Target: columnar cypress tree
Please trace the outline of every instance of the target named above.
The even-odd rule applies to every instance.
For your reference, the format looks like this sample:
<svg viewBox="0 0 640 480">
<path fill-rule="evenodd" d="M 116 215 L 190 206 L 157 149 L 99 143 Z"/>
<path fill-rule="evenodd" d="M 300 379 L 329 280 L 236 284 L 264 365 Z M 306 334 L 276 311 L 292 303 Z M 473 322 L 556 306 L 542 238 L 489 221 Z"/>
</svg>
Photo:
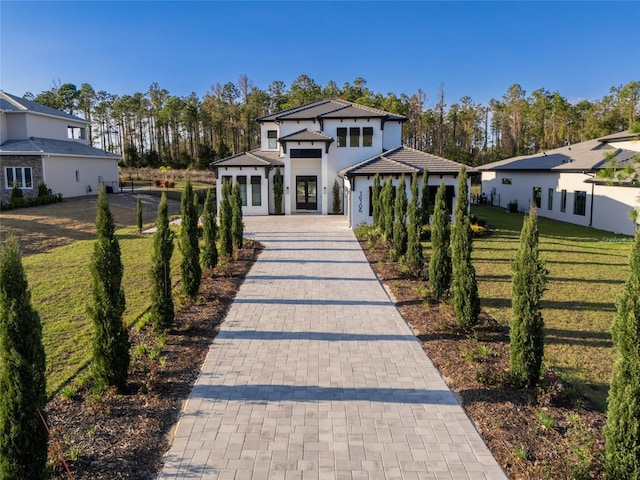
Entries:
<svg viewBox="0 0 640 480">
<path fill-rule="evenodd" d="M 525 386 L 534 386 L 539 379 L 544 351 L 544 322 L 540 309 L 540 300 L 545 289 L 548 278 L 548 271 L 539 257 L 537 216 L 536 205 L 532 203 L 529 214 L 525 218 L 520 237 L 520 245 L 512 266 L 512 302 L 513 316 L 510 326 L 510 359 L 511 377 L 516 385 Z"/>
<path fill-rule="evenodd" d="M 240 184 L 236 182 L 237 183 L 233 186 L 232 195 L 232 232 L 233 244 L 239 249 L 241 249 L 243 244 L 243 224 L 242 201 L 240 188 Z"/>
<path fill-rule="evenodd" d="M 617 354 L 613 370 L 608 399 L 607 420 L 605 428 L 605 447 L 606 469 L 609 479 L 640 479 L 640 307 L 640 230 L 638 230 L 630 254 L 630 272 L 622 292 L 617 301 L 617 314 L 612 327 L 612 335 Z"/>
<path fill-rule="evenodd" d="M 280 171 L 280 167 L 276 167 L 274 178 L 274 187 L 273 185 L 274 193 L 274 208 L 275 214 L 279 214 L 283 213 L 282 207 L 283 191 L 283 178 Z"/>
<path fill-rule="evenodd" d="M 114 386 L 120 391 L 125 391 L 130 360 L 129 350 L 130 346 L 128 331 L 123 322 L 123 314 L 126 305 L 124 292 L 121 285 L 123 272 L 119 243 L 115 235 L 115 226 L 104 188 L 102 185 L 98 192 L 96 225 L 97 237 L 90 266 L 92 277 L 92 305 L 87 309 L 93 321 L 95 330 L 93 341 L 93 373 L 98 384 Z"/>
<path fill-rule="evenodd" d="M 202 254 L 202 264 L 204 268 L 213 268 L 217 265 L 218 259 L 218 252 L 216 243 L 217 235 L 217 219 L 216 204 L 213 193 L 213 189 L 209 189 L 206 196 L 202 218 L 203 228 L 203 236 L 204 244 Z"/>
<path fill-rule="evenodd" d="M 21 480 L 44 479 L 47 454 L 48 433 L 38 411 L 44 415 L 46 401 L 45 354 L 42 342 L 42 329 L 38 313 L 32 308 L 30 295 L 17 240 L 13 235 L 7 235 L 0 251 L 0 478 Z"/>
<path fill-rule="evenodd" d="M 199 255 L 198 224 L 197 200 L 189 178 L 187 180 L 181 199 L 181 211 L 182 217 L 180 235 L 180 248 L 183 256 L 181 264 L 182 286 L 183 293 L 189 297 L 194 299 L 198 292 L 201 280 L 201 271 Z"/>
<path fill-rule="evenodd" d="M 171 268 L 171 259 L 174 247 L 172 233 L 169 227 L 167 199 L 164 191 L 158 209 L 156 232 L 154 238 L 151 272 L 151 319 L 158 331 L 168 330 L 172 327 L 174 319 L 174 305 L 172 295 Z"/>
<path fill-rule="evenodd" d="M 445 199 L 445 185 L 443 180 L 438 189 L 435 201 L 434 209 L 433 222 L 431 232 L 432 254 L 430 259 L 429 272 L 429 280 L 435 298 L 438 300 L 442 299 L 448 290 L 450 285 L 452 272 L 450 240 L 450 221 L 447 213 Z"/>
<path fill-rule="evenodd" d="M 233 217 L 231 199 L 231 182 L 228 180 L 223 180 L 221 192 L 220 215 L 220 226 L 219 230 L 220 244 L 220 254 L 228 258 L 232 256 L 233 251 L 232 226 L 232 219 Z"/>
<path fill-rule="evenodd" d="M 137 225 L 139 233 L 143 232 L 142 231 L 143 224 L 142 207 L 142 203 L 140 198 L 138 195 L 136 203 L 137 211 Z"/>
<path fill-rule="evenodd" d="M 385 240 L 391 239 L 393 235 L 394 214 L 395 198 L 391 177 L 384 184 L 382 191 L 380 205 L 382 226 L 382 233 Z"/>
<path fill-rule="evenodd" d="M 398 190 L 395 201 L 395 221 L 393 225 L 394 253 L 396 260 L 400 259 L 407 251 L 407 237 L 406 218 L 407 206 L 406 183 L 403 175 L 402 175 L 398 184 Z"/>
<path fill-rule="evenodd" d="M 332 188 L 332 196 L 333 200 L 332 211 L 333 214 L 339 214 L 341 210 L 340 188 L 339 184 L 337 180 L 334 180 L 334 182 Z"/>
<path fill-rule="evenodd" d="M 372 196 L 371 200 L 372 204 L 372 221 L 374 227 L 380 227 L 380 199 L 381 189 L 380 176 L 377 172 L 373 177 Z"/>
<path fill-rule="evenodd" d="M 471 262 L 472 243 L 470 221 L 468 211 L 468 193 L 466 168 L 463 167 L 459 175 L 456 209 L 454 215 L 455 220 L 452 235 L 452 248 L 453 280 L 452 284 L 453 296 L 453 304 L 456 314 L 458 325 L 465 327 L 469 327 L 477 323 L 480 312 L 480 305 L 475 270 Z"/>
<path fill-rule="evenodd" d="M 424 171 L 423 169 L 422 182 L 421 198 L 420 203 L 421 223 L 423 226 L 429 224 L 429 213 L 428 209 L 429 203 L 429 193 L 428 180 L 429 176 L 428 172 L 425 167 Z"/>
<path fill-rule="evenodd" d="M 409 222 L 408 229 L 407 264 L 417 272 L 421 272 L 423 267 L 424 262 L 420 235 L 422 228 L 422 221 L 419 203 L 417 173 L 412 174 L 411 191 L 411 199 L 408 206 L 408 214 Z"/>
</svg>

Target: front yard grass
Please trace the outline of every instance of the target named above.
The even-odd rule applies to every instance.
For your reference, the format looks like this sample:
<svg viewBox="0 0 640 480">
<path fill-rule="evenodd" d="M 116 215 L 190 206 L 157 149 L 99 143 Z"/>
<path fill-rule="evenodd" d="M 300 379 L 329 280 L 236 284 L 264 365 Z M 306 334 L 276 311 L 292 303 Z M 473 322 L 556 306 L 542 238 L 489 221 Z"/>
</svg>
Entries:
<svg viewBox="0 0 640 480">
<path fill-rule="evenodd" d="M 615 300 L 629 272 L 628 261 L 632 238 L 611 233 L 559 222 L 539 217 L 540 245 L 541 256 L 549 271 L 549 283 L 541 301 L 545 323 L 545 366 L 552 369 L 602 409 L 606 407 L 606 398 L 612 367 L 614 351 L 610 331 L 616 311 Z M 501 323 L 508 323 L 511 315 L 511 262 L 518 248 L 523 216 L 519 214 L 509 214 L 496 207 L 473 206 L 472 213 L 496 229 L 491 236 L 475 239 L 473 247 L 473 263 L 476 269 L 482 306 Z"/>
</svg>

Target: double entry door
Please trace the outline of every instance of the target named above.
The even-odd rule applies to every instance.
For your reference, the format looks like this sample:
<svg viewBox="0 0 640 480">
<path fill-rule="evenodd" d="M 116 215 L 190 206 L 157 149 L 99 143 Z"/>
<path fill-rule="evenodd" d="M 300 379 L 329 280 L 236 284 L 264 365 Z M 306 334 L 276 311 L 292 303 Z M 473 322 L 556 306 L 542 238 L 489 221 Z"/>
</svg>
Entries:
<svg viewBox="0 0 640 480">
<path fill-rule="evenodd" d="M 296 176 L 296 210 L 309 210 L 316 211 L 318 207 L 317 202 L 317 176 Z"/>
</svg>

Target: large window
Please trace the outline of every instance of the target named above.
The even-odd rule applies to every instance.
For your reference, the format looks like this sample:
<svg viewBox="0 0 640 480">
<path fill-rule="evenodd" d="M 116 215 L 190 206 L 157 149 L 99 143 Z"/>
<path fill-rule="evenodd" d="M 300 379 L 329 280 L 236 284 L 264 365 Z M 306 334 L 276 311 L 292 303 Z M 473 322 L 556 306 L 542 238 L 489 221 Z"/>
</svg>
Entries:
<svg viewBox="0 0 640 480">
<path fill-rule="evenodd" d="M 33 189 L 32 171 L 30 167 L 5 167 L 5 186 L 8 190 L 16 186 L 21 189 Z"/>
<path fill-rule="evenodd" d="M 242 206 L 247 206 L 247 177 L 245 176 L 237 176 L 237 178 L 236 179 L 239 185 L 242 202 L 241 201 Z"/>
<path fill-rule="evenodd" d="M 251 182 L 252 202 L 252 206 L 261 206 L 261 176 L 251 176 Z"/>
<path fill-rule="evenodd" d="M 322 158 L 322 149 L 290 149 L 290 158 Z"/>
<path fill-rule="evenodd" d="M 548 210 L 553 210 L 553 206 L 554 190 L 553 188 L 549 188 L 548 191 L 548 204 L 547 206 Z"/>
<path fill-rule="evenodd" d="M 358 127 L 351 127 L 349 130 L 349 146 L 352 147 L 359 147 L 360 145 L 360 128 Z"/>
<path fill-rule="evenodd" d="M 337 128 L 337 146 L 340 147 L 346 147 L 347 143 L 347 128 Z"/>
<path fill-rule="evenodd" d="M 363 147 L 371 147 L 373 144 L 373 127 L 364 127 L 363 130 Z"/>
<path fill-rule="evenodd" d="M 563 214 L 564 213 L 566 212 L 567 198 L 567 191 L 565 190 L 561 190 L 561 199 L 560 210 Z"/>
<path fill-rule="evenodd" d="M 585 216 L 586 212 L 586 201 L 587 195 L 586 191 L 574 191 L 574 214 L 577 215 Z"/>
<path fill-rule="evenodd" d="M 73 139 L 85 139 L 85 128 L 80 127 L 68 126 L 68 138 Z"/>
<path fill-rule="evenodd" d="M 268 149 L 277 149 L 277 131 L 275 130 L 268 130 L 267 134 L 268 140 Z"/>
</svg>

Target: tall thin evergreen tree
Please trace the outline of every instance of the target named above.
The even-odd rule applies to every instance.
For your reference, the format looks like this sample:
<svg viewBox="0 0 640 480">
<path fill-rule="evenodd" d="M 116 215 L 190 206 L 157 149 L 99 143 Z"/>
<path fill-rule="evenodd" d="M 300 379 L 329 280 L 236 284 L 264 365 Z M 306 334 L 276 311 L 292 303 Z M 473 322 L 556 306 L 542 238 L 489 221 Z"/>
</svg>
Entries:
<svg viewBox="0 0 640 480">
<path fill-rule="evenodd" d="M 462 167 L 458 179 L 457 203 L 454 215 L 454 226 L 452 232 L 452 252 L 453 274 L 452 288 L 453 294 L 453 304 L 458 324 L 466 328 L 477 324 L 480 312 L 480 304 L 475 269 L 471 262 L 472 243 L 469 213 L 467 177 L 466 168 Z"/>
<path fill-rule="evenodd" d="M 623 290 L 617 301 L 617 314 L 612 327 L 613 340 L 617 355 L 613 370 L 608 398 L 607 421 L 605 428 L 605 462 L 608 479 L 640 479 L 640 307 L 640 230 L 637 230 L 630 254 L 630 271 Z"/>
<path fill-rule="evenodd" d="M 233 216 L 231 198 L 231 192 L 232 188 L 230 180 L 223 180 L 221 191 L 220 214 L 220 229 L 219 227 L 220 251 L 221 255 L 228 258 L 232 256 L 233 250 L 232 225 L 233 220 Z"/>
<path fill-rule="evenodd" d="M 380 177 L 379 173 L 375 173 L 373 180 L 372 191 L 372 196 L 371 200 L 372 204 L 372 221 L 374 227 L 380 227 L 380 202 L 381 186 Z"/>
<path fill-rule="evenodd" d="M 283 178 L 279 167 L 276 167 L 274 178 L 274 184 L 273 188 L 274 192 L 274 210 L 277 215 L 283 213 L 282 207 L 283 193 Z"/>
<path fill-rule="evenodd" d="M 450 222 L 446 207 L 445 196 L 446 188 L 443 180 L 437 191 L 434 208 L 433 223 L 431 230 L 431 235 L 432 251 L 429 268 L 429 280 L 434 297 L 439 301 L 443 298 L 449 289 L 451 280 L 452 272 L 450 236 Z"/>
<path fill-rule="evenodd" d="M 130 357 L 129 349 L 130 345 L 128 331 L 123 322 L 123 315 L 126 305 L 122 282 L 123 268 L 119 243 L 115 234 L 115 225 L 104 187 L 100 186 L 98 195 L 96 227 L 97 235 L 90 267 L 92 278 L 92 303 L 87 309 L 93 321 L 95 332 L 93 340 L 93 373 L 98 385 L 113 386 L 123 392 L 126 387 Z"/>
<path fill-rule="evenodd" d="M 382 235 L 385 240 L 390 240 L 393 236 L 394 212 L 395 201 L 394 186 L 393 188 L 391 177 L 383 185 L 380 202 Z"/>
<path fill-rule="evenodd" d="M 239 249 L 241 249 L 243 245 L 243 237 L 244 231 L 242 207 L 242 199 L 240 187 L 240 184 L 236 182 L 232 191 L 232 232 L 233 244 Z"/>
<path fill-rule="evenodd" d="M 168 212 L 166 193 L 163 191 L 158 210 L 158 215 L 153 247 L 152 264 L 150 273 L 151 277 L 151 319 L 158 331 L 168 330 L 173 326 L 174 316 L 174 304 L 172 295 L 171 262 L 174 246 L 172 233 L 169 227 Z"/>
<path fill-rule="evenodd" d="M 9 233 L 0 249 L 0 478 L 21 480 L 44 479 L 47 454 L 48 434 L 44 423 L 46 398 L 45 353 L 42 342 L 42 327 L 38 313 L 32 308 L 27 279 L 23 267 L 17 239 Z"/>
<path fill-rule="evenodd" d="M 425 167 L 422 174 L 422 184 L 420 205 L 421 221 L 422 226 L 429 224 L 429 205 L 430 197 L 428 184 L 429 174 Z"/>
<path fill-rule="evenodd" d="M 407 252 L 407 232 L 406 221 L 407 205 L 406 184 L 404 175 L 402 175 L 398 184 L 396 197 L 395 200 L 395 220 L 393 225 L 394 255 L 395 259 L 398 260 Z"/>
<path fill-rule="evenodd" d="M 540 307 L 540 301 L 548 280 L 548 272 L 539 256 L 539 236 L 536 205 L 532 202 L 529 213 L 524 221 L 520 237 L 520 245 L 512 265 L 512 303 L 513 315 L 510 325 L 510 364 L 512 381 L 518 386 L 533 386 L 538 382 L 544 353 L 544 322 Z"/>
<path fill-rule="evenodd" d="M 206 196 L 202 218 L 203 228 L 203 236 L 204 244 L 202 252 L 202 264 L 204 268 L 213 268 L 217 265 L 218 259 L 218 252 L 216 243 L 217 237 L 217 221 L 216 202 L 213 193 L 213 189 L 209 189 Z"/>
<path fill-rule="evenodd" d="M 142 232 L 143 225 L 143 221 L 142 204 L 140 196 L 138 196 L 136 200 L 137 220 L 137 225 L 139 234 L 140 233 Z"/>
<path fill-rule="evenodd" d="M 187 179 L 181 200 L 181 213 L 182 217 L 180 233 L 180 247 L 182 255 L 181 269 L 182 279 L 182 289 L 184 294 L 193 299 L 197 295 L 201 281 L 201 274 L 199 245 L 198 234 L 198 222 L 197 201 L 189 177 Z"/>
<path fill-rule="evenodd" d="M 424 261 L 421 240 L 421 233 L 422 229 L 421 218 L 421 214 L 419 205 L 418 186 L 417 173 L 412 174 L 411 191 L 411 198 L 408 207 L 408 213 L 409 223 L 407 229 L 408 233 L 407 256 L 407 263 L 416 273 L 420 274 L 424 265 Z"/>
</svg>

